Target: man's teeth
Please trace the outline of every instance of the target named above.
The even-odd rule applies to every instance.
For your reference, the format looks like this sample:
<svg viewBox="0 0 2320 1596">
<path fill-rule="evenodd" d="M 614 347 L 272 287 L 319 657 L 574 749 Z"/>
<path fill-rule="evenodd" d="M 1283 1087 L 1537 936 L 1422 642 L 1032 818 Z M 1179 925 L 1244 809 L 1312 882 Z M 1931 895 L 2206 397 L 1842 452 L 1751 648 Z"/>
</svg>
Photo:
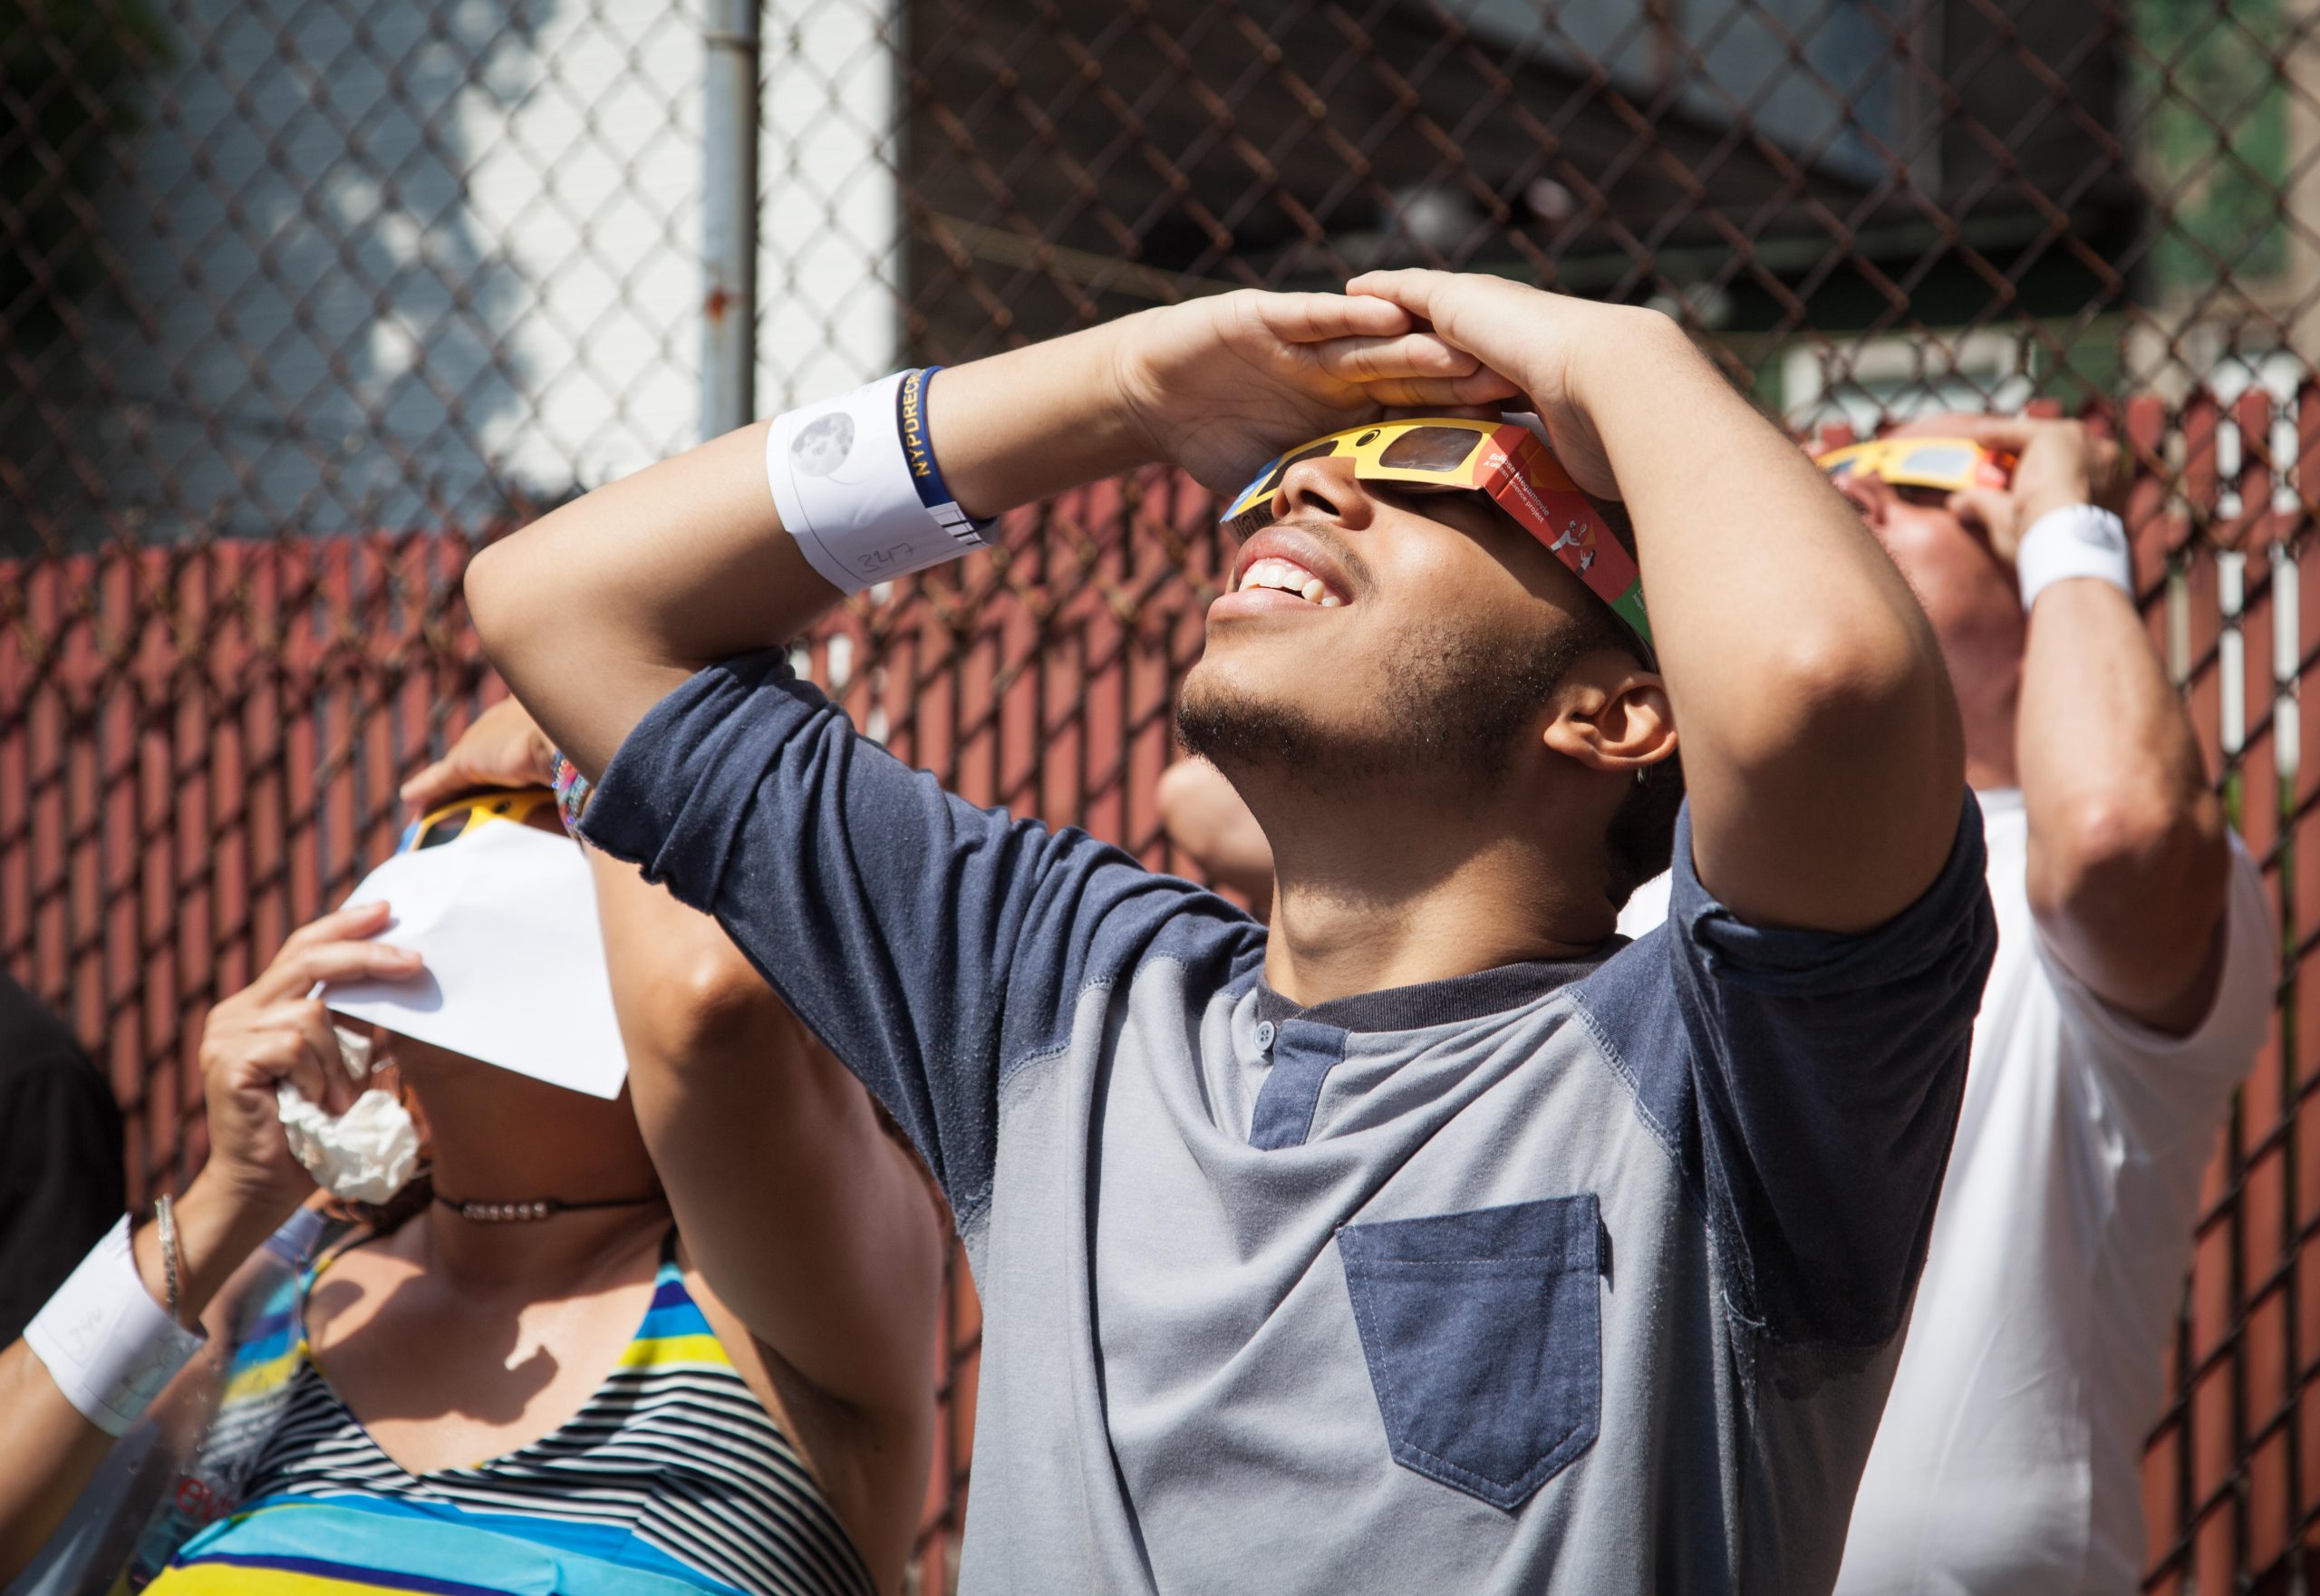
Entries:
<svg viewBox="0 0 2320 1596">
<path fill-rule="evenodd" d="M 1242 577 L 1239 591 L 1265 587 L 1294 594 L 1321 607 L 1339 607 L 1344 601 L 1329 592 L 1321 581 L 1290 561 L 1269 556 L 1253 563 Z"/>
</svg>

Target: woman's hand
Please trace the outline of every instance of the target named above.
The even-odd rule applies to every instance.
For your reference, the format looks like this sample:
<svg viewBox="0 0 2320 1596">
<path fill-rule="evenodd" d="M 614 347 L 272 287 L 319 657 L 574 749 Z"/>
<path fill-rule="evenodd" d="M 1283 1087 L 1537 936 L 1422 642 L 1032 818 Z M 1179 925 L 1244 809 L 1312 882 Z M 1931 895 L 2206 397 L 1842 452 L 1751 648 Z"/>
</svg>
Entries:
<svg viewBox="0 0 2320 1596">
<path fill-rule="evenodd" d="M 420 813 L 478 788 L 549 786 L 552 745 L 520 703 L 511 697 L 495 703 L 482 712 L 441 757 L 402 785 L 399 796 Z"/>
<path fill-rule="evenodd" d="M 332 1114 L 343 1113 L 360 1091 L 345 1069 L 324 1003 L 308 994 L 318 982 L 362 979 L 393 980 L 420 973 L 419 953 L 370 941 L 389 922 L 389 905 L 374 902 L 327 914 L 292 933 L 268 967 L 249 986 L 211 1008 L 199 1048 L 211 1153 L 201 1177 L 279 1223 L 314 1189 L 312 1179 L 291 1154 L 277 1110 L 276 1088 L 284 1079 Z"/>
<path fill-rule="evenodd" d="M 1178 464 L 1211 491 L 1227 494 L 1242 487 L 1270 458 L 1311 438 L 1375 419 L 1387 406 L 1439 408 L 1483 403 L 1513 396 L 1516 387 L 1475 357 L 1426 331 L 1408 312 L 1384 296 L 1357 297 L 1324 293 L 1279 294 L 1245 290 L 1146 312 L 1121 321 L 1112 366 L 1116 398 L 1151 456 Z"/>
<path fill-rule="evenodd" d="M 1555 295 L 1494 276 L 1411 269 L 1368 273 L 1348 283 L 1349 297 L 1381 301 L 1400 310 L 1449 349 L 1465 353 L 1519 389 L 1542 421 L 1558 459 L 1581 488 L 1600 498 L 1620 498 L 1606 449 L 1589 410 L 1588 382 L 1591 368 L 1603 360 L 1618 360 L 1648 342 L 1656 347 L 1684 339 L 1675 323 L 1656 312 Z"/>
</svg>

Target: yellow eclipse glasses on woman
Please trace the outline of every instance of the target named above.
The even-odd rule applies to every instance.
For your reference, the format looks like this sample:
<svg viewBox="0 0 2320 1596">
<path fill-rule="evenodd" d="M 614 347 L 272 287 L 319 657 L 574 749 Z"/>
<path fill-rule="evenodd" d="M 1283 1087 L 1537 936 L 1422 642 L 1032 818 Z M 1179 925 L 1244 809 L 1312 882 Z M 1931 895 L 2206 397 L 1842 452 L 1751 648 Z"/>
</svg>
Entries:
<svg viewBox="0 0 2320 1596">
<path fill-rule="evenodd" d="M 2010 481 L 2015 457 L 1994 452 L 1970 439 L 1949 437 L 1898 437 L 1874 440 L 1818 455 L 1816 464 L 1834 480 L 1851 475 L 1874 476 L 1893 486 L 1956 492 L 1969 488 L 2004 488 Z"/>
<path fill-rule="evenodd" d="M 1357 479 L 1419 491 L 1471 491 L 1484 493 L 1541 542 L 1648 643 L 1650 638 L 1636 561 L 1538 435 L 1521 421 L 1419 416 L 1346 430 L 1314 440 L 1268 463 L 1229 504 L 1222 522 L 1242 539 L 1277 519 L 1271 506 L 1289 469 L 1304 460 L 1334 457 L 1350 459 Z"/>
<path fill-rule="evenodd" d="M 399 855 L 444 846 L 486 822 L 505 821 L 563 834 L 564 828 L 556 809 L 553 792 L 546 788 L 526 788 L 473 794 L 431 810 L 407 826 L 394 851 Z M 539 819 L 544 810 L 546 824 Z"/>
</svg>

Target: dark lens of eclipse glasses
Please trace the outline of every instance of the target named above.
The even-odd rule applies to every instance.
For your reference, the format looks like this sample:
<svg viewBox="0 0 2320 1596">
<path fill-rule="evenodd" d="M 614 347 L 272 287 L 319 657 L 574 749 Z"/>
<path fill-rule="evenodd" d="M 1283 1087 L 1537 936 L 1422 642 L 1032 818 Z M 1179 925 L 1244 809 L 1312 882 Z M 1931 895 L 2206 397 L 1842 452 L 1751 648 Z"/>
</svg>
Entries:
<svg viewBox="0 0 2320 1596">
<path fill-rule="evenodd" d="M 460 836 L 468 826 L 475 812 L 472 808 L 463 808 L 456 813 L 442 817 L 430 824 L 420 835 L 412 851 L 419 851 L 444 845 Z"/>
<path fill-rule="evenodd" d="M 1473 453 L 1484 434 L 1463 429 L 1432 426 L 1415 428 L 1392 440 L 1379 455 L 1379 466 L 1388 469 L 1445 472 L 1457 469 Z"/>
</svg>

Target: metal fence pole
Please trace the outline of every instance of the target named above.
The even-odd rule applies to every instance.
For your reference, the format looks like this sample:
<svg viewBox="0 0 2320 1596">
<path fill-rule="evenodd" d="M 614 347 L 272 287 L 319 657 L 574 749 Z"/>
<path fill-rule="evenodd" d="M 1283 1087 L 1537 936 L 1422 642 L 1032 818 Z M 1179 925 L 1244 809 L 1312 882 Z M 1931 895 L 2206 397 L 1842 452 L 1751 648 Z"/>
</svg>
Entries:
<svg viewBox="0 0 2320 1596">
<path fill-rule="evenodd" d="M 704 0 L 703 260 L 703 340 L 701 417 L 702 438 L 712 438 L 746 423 L 754 416 L 758 160 L 759 125 L 759 0 Z"/>
</svg>

